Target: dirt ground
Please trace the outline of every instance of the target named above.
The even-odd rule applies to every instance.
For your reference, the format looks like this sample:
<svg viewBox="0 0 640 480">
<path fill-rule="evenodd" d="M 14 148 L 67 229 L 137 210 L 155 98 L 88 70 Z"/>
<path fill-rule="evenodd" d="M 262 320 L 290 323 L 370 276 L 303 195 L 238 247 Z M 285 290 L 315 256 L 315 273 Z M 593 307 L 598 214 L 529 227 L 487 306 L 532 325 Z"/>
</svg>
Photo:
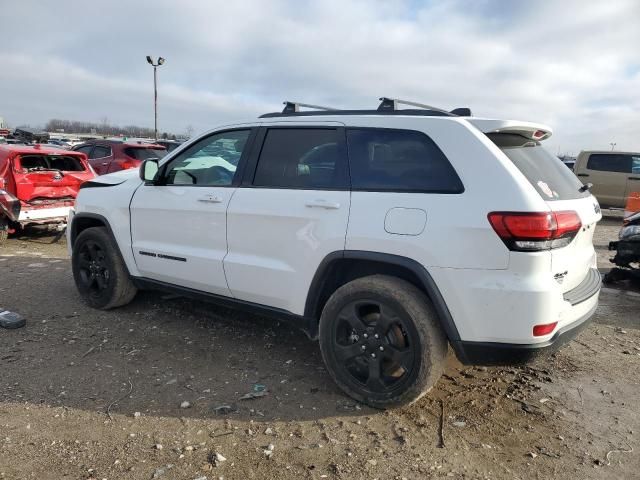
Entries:
<svg viewBox="0 0 640 480">
<path fill-rule="evenodd" d="M 111 312 L 94 311 L 83 305 L 75 291 L 65 243 L 50 244 L 52 235 L 35 233 L 11 240 L 0 251 L 0 307 L 18 312 L 29 320 L 25 329 L 0 331 L 0 479 L 324 479 L 414 479 L 418 478 L 513 479 L 640 479 L 640 405 L 638 401 L 640 354 L 640 293 L 605 288 L 594 322 L 576 340 L 555 355 L 521 368 L 473 368 L 461 366 L 451 355 L 447 371 L 431 393 L 411 407 L 383 412 L 360 406 L 343 395 L 325 372 L 317 344 L 284 324 L 157 293 L 141 293 L 131 305 Z M 621 221 L 608 217 L 596 228 L 596 240 L 601 268 L 608 268 L 607 242 L 615 238 Z M 249 392 L 258 398 L 241 399 Z"/>
</svg>

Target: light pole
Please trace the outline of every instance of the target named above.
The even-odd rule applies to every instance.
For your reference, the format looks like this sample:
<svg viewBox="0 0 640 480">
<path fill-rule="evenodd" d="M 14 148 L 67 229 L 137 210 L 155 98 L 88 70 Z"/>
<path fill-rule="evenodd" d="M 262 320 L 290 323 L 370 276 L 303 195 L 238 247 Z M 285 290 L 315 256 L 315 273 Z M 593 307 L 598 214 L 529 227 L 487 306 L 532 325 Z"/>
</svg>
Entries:
<svg viewBox="0 0 640 480">
<path fill-rule="evenodd" d="M 164 64 L 165 60 L 163 57 L 159 57 L 156 64 L 151 56 L 146 56 L 147 62 L 153 67 L 154 75 L 154 135 L 156 142 L 158 138 L 157 119 L 157 67 L 158 67 Z"/>
</svg>

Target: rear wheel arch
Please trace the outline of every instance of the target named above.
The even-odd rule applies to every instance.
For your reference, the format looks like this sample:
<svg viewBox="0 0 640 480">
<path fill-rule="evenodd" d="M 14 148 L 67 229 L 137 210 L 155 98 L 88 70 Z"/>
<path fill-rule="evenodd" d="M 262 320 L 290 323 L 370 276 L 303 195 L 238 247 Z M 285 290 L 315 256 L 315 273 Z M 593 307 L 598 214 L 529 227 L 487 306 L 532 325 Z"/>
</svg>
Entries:
<svg viewBox="0 0 640 480">
<path fill-rule="evenodd" d="M 380 274 L 400 278 L 409 282 L 425 293 L 435 308 L 439 322 L 448 339 L 455 348 L 460 338 L 451 314 L 441 293 L 435 282 L 425 267 L 413 259 L 397 255 L 377 252 L 354 250 L 346 250 L 331 253 L 324 258 L 318 268 L 310 286 L 305 305 L 304 316 L 313 320 L 313 324 L 317 325 L 324 307 L 330 296 L 340 287 L 353 280 L 372 275 Z"/>
</svg>

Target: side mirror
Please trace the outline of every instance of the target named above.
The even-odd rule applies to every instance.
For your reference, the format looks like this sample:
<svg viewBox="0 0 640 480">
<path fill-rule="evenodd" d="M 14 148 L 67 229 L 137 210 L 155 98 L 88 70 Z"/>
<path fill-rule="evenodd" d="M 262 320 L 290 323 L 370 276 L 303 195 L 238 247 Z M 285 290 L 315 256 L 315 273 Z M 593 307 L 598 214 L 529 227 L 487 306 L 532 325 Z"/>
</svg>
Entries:
<svg viewBox="0 0 640 480">
<path fill-rule="evenodd" d="M 149 159 L 142 162 L 139 171 L 140 179 L 147 183 L 153 183 L 156 178 L 159 168 L 157 159 Z"/>
</svg>

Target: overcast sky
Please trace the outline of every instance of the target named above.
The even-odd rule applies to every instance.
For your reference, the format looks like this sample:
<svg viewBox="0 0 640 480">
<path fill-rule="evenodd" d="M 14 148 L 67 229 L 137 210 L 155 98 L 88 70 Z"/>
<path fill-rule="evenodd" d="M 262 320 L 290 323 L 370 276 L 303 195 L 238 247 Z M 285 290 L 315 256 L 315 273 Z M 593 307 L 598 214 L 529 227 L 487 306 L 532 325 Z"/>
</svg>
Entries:
<svg viewBox="0 0 640 480">
<path fill-rule="evenodd" d="M 145 55 L 164 56 L 167 63 L 159 69 L 159 129 L 180 134 L 190 125 L 197 131 L 282 108 L 281 102 L 286 99 L 345 108 L 374 108 L 380 95 L 411 99 L 449 109 L 469 105 L 476 115 L 536 121 L 551 125 L 555 134 L 547 143 L 555 151 L 575 153 L 582 149 L 609 148 L 609 142 L 617 142 L 617 149 L 640 150 L 640 0 L 503 1 L 499 0 L 385 1 L 318 0 L 132 1 L 111 0 L 107 2 L 23 0 L 3 3 L 0 36 L 0 114 L 12 127 L 20 124 L 43 125 L 50 117 L 100 122 L 106 116 L 111 123 L 153 126 L 152 68 L 145 63 Z"/>
</svg>

